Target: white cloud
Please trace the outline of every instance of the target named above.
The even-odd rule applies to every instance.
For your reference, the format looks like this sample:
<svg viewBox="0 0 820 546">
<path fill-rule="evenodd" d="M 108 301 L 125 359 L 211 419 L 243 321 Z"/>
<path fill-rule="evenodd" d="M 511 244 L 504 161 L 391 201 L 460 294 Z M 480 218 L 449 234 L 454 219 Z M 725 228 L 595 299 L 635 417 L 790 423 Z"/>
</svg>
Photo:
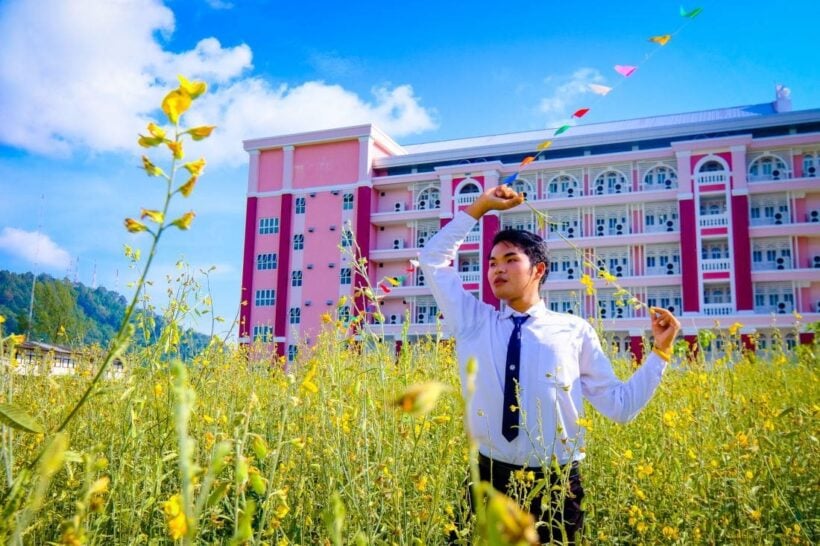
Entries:
<svg viewBox="0 0 820 546">
<path fill-rule="evenodd" d="M 601 83 L 605 79 L 597 69 L 591 68 L 580 68 L 570 75 L 560 78 L 561 83 L 557 85 L 551 95 L 541 99 L 538 108 L 540 112 L 547 115 L 547 126 L 558 125 L 569 122 L 571 113 L 569 109 L 576 109 L 578 99 L 584 95 L 591 93 L 587 84 L 594 83 Z M 555 78 L 548 78 L 548 83 Z"/>
<path fill-rule="evenodd" d="M 45 234 L 38 232 L 30 232 L 14 228 L 6 227 L 0 233 L 0 249 L 26 260 L 31 263 L 53 268 L 67 268 L 71 262 L 71 258 L 68 252 L 60 247 Z"/>
<path fill-rule="evenodd" d="M 159 0 L 83 0 L 79 3 L 60 0 L 27 1 L 15 0 L 0 5 L 0 34 L 4 42 L 0 55 L 0 142 L 44 155 L 67 155 L 79 149 L 94 151 L 134 151 L 136 133 L 144 128 L 178 73 L 210 82 L 213 89 L 192 112 L 202 112 L 191 123 L 206 122 L 220 127 L 205 148 L 212 164 L 226 161 L 233 165 L 247 161 L 241 149 L 241 139 L 373 121 L 396 137 L 435 128 L 431 112 L 420 105 L 409 85 L 377 87 L 369 100 L 339 86 L 316 81 L 290 87 L 273 88 L 260 77 L 251 75 L 253 51 L 245 44 L 224 48 L 216 38 L 206 36 L 190 51 L 176 53 L 166 50 L 162 41 L 174 31 L 174 13 Z M 225 8 L 229 2 L 216 2 Z"/>
</svg>

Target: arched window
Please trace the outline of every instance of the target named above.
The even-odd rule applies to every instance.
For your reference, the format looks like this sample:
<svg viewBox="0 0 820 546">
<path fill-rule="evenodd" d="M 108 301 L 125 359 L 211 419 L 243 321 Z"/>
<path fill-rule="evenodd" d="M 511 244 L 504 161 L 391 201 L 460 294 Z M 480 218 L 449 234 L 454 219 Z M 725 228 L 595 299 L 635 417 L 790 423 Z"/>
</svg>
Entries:
<svg viewBox="0 0 820 546">
<path fill-rule="evenodd" d="M 569 198 L 581 195 L 580 186 L 577 179 L 570 175 L 564 174 L 560 174 L 551 179 L 548 184 L 548 195 L 551 197 L 565 197 Z"/>
<path fill-rule="evenodd" d="M 626 176 L 618 171 L 610 170 L 600 174 L 595 180 L 594 185 L 594 191 L 596 195 L 624 193 L 630 191 L 630 188 Z"/>
<path fill-rule="evenodd" d="M 780 180 L 788 177 L 788 167 L 782 159 L 776 156 L 770 155 L 764 155 L 754 160 L 749 167 L 749 181 L 768 180 Z"/>
<path fill-rule="evenodd" d="M 511 188 L 518 193 L 522 193 L 525 199 L 531 199 L 535 197 L 534 185 L 526 179 L 518 178 L 511 184 Z"/>
<path fill-rule="evenodd" d="M 725 171 L 725 169 L 722 163 L 715 160 L 710 160 L 701 165 L 699 171 L 700 173 Z"/>
<path fill-rule="evenodd" d="M 438 188 L 432 187 L 427 187 L 419 193 L 416 203 L 418 209 L 422 210 L 431 209 L 436 209 L 440 208 L 440 192 Z"/>
<path fill-rule="evenodd" d="M 675 171 L 670 167 L 662 165 L 659 165 L 652 168 L 645 173 L 643 181 L 644 189 L 669 189 L 677 187 L 677 176 Z"/>
<path fill-rule="evenodd" d="M 472 182 L 470 182 L 461 187 L 459 191 L 460 195 L 480 193 L 481 191 L 478 185 Z"/>
</svg>

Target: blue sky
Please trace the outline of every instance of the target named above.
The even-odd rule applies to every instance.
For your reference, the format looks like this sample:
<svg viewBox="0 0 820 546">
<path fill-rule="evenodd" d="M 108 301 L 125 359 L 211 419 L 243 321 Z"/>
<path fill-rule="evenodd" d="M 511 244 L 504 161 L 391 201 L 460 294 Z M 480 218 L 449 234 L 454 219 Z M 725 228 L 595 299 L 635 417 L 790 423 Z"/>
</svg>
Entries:
<svg viewBox="0 0 820 546">
<path fill-rule="evenodd" d="M 375 121 L 401 144 L 553 127 L 578 108 L 595 104 L 585 123 L 773 101 L 775 83 L 791 88 L 794 110 L 820 108 L 820 75 L 816 34 L 820 3 L 813 0 L 781 2 L 708 0 L 685 7 L 703 6 L 704 12 L 661 49 L 647 41 L 648 36 L 673 32 L 682 25 L 678 3 L 663 0 L 620 2 L 416 2 L 400 7 L 391 2 L 290 2 L 259 0 L 104 0 L 83 2 L 3 0 L 0 9 L 0 157 L 0 269 L 46 272 L 91 284 L 95 269 L 97 284 L 129 294 L 127 283 L 136 277 L 123 255 L 123 245 L 145 247 L 148 239 L 124 232 L 121 219 L 160 204 L 161 188 L 141 172 L 135 137 L 156 114 L 156 107 L 178 73 L 208 81 L 212 89 L 191 111 L 190 122 L 219 125 L 213 139 L 187 149 L 190 158 L 204 155 L 210 163 L 192 198 L 176 204 L 177 214 L 193 208 L 198 215 L 190 232 L 170 232 L 157 258 L 152 291 L 158 305 L 163 301 L 164 276 L 176 274 L 175 263 L 182 258 L 195 270 L 211 268 L 210 283 L 217 314 L 232 320 L 238 307 L 247 170 L 241 144 L 243 139 Z M 584 90 L 590 82 L 619 86 L 602 101 Z M 611 69 L 615 63 L 641 66 L 627 81 Z M 194 324 L 206 332 L 211 322 Z"/>
</svg>

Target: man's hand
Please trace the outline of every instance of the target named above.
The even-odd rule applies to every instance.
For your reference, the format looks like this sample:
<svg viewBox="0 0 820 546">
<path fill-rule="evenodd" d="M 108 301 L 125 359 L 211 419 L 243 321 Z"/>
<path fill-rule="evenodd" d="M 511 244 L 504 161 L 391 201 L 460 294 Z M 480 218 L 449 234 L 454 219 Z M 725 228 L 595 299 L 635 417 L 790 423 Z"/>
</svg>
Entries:
<svg viewBox="0 0 820 546">
<path fill-rule="evenodd" d="M 672 313 L 665 309 L 652 306 L 649 310 L 651 319 L 651 323 L 654 340 L 654 346 L 663 353 L 667 353 L 671 352 L 674 341 L 681 328 L 680 323 Z"/>
<path fill-rule="evenodd" d="M 524 195 L 516 192 L 506 185 L 499 185 L 499 186 L 488 188 L 464 211 L 476 219 L 479 219 L 487 212 L 491 210 L 506 210 L 519 205 L 524 202 Z"/>
</svg>

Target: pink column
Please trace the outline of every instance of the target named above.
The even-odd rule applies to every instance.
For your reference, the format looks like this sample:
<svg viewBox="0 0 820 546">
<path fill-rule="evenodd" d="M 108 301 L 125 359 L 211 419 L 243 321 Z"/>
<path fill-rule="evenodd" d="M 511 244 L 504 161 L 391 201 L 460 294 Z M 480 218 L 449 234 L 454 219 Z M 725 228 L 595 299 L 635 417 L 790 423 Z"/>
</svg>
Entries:
<svg viewBox="0 0 820 546">
<path fill-rule="evenodd" d="M 482 265 L 485 265 L 484 258 L 488 256 L 492 249 L 492 241 L 500 226 L 500 220 L 498 216 L 487 214 L 482 217 L 482 230 L 480 258 Z M 483 301 L 499 309 L 499 301 L 492 292 L 490 284 L 486 274 L 486 269 L 483 267 L 481 269 L 483 273 L 481 281 L 481 297 Z"/>
<path fill-rule="evenodd" d="M 732 229 L 734 272 L 735 281 L 734 285 L 736 306 L 738 311 L 747 310 L 753 310 L 753 289 L 751 277 L 751 258 L 748 209 L 748 195 L 733 195 L 732 200 Z"/>
<path fill-rule="evenodd" d="M 292 224 L 293 194 L 283 194 L 281 198 L 280 225 L 281 223 L 279 246 L 277 283 L 274 316 L 274 336 L 284 338 L 287 334 L 288 314 L 287 316 L 288 291 L 290 276 L 290 262 L 293 231 Z M 284 356 L 286 351 L 284 343 L 277 345 L 277 356 Z"/>
<path fill-rule="evenodd" d="M 679 203 L 679 214 L 681 230 L 681 260 L 683 312 L 699 312 L 699 257 L 697 253 L 697 224 L 695 210 L 694 199 L 681 199 Z"/>
<path fill-rule="evenodd" d="M 240 308 L 239 338 L 250 337 L 252 331 L 251 318 L 251 310 L 254 302 L 253 285 L 252 281 L 255 262 L 255 245 L 257 218 L 257 211 L 258 197 L 248 197 L 246 205 L 246 218 L 244 246 L 242 280 L 240 301 L 245 303 Z"/>
<path fill-rule="evenodd" d="M 643 341 L 642 336 L 630 336 L 630 350 L 636 362 L 640 363 L 643 358 Z"/>
</svg>

